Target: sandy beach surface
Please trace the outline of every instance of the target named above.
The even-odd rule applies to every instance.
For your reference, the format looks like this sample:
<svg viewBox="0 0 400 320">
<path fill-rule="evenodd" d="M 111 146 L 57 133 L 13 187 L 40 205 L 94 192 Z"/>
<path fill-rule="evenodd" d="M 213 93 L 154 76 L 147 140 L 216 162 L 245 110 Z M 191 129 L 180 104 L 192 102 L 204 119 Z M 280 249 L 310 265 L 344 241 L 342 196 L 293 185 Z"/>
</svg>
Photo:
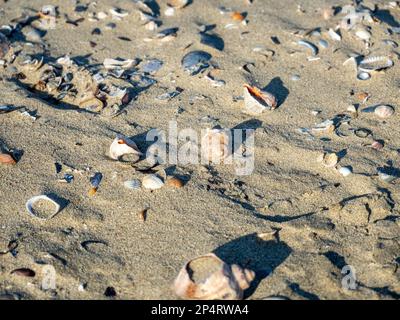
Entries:
<svg viewBox="0 0 400 320">
<path fill-rule="evenodd" d="M 253 270 L 256 276 L 244 294 L 245 299 L 263 299 L 276 296 L 293 299 L 400 299 L 400 128 L 399 70 L 400 6 L 394 1 L 362 1 L 358 8 L 352 1 L 226 0 L 194 0 L 183 8 L 170 10 L 165 0 L 149 1 L 151 12 L 139 1 L 50 1 L 0 0 L 0 24 L 8 50 L 0 51 L 0 106 L 11 106 L 0 111 L 0 153 L 10 155 L 17 164 L 0 163 L 0 297 L 19 299 L 178 299 L 172 284 L 183 265 L 190 259 L 213 252 L 225 262 Z M 206 128 L 254 129 L 254 168 L 249 175 L 238 175 L 233 164 L 161 164 L 156 168 L 161 178 L 176 177 L 185 183 L 179 189 L 166 184 L 156 190 L 124 188 L 124 181 L 140 179 L 150 172 L 142 158 L 136 163 L 109 160 L 109 147 L 118 134 L 131 138 L 144 155 L 150 145 L 145 136 L 152 128 L 169 132 L 170 121 L 175 121 L 179 130 L 190 128 L 199 133 Z M 100 72 L 112 85 L 127 89 L 129 99 L 120 105 L 117 113 L 110 116 L 110 111 L 92 112 L 71 103 L 59 102 L 39 94 L 36 76 L 40 70 L 26 69 L 21 59 L 44 59 L 42 69 L 66 55 L 75 62 L 77 74 L 88 68 L 92 75 Z M 244 113 L 243 87 L 245 83 L 267 91 L 277 97 L 278 107 L 255 115 Z M 61 211 L 49 220 L 29 215 L 25 203 L 36 195 L 46 195 L 61 205 Z M 202 50 L 212 55 L 207 68 L 192 76 L 182 66 L 182 59 L 188 52 Z M 134 60 L 125 77 L 109 77 L 103 63 L 106 58 Z M 200 42 L 201 32 L 223 39 L 223 51 Z M 53 18 L 39 11 L 46 5 L 56 6 L 55 25 L 47 29 L 39 26 Z M 143 69 L 152 58 L 162 62 L 161 68 L 146 73 Z M 103 174 L 97 191 L 90 195 L 94 173 Z M 55 288 L 45 288 L 44 279 L 55 270 Z M 354 9 L 350 27 L 346 24 L 346 4 Z M 156 35 L 167 28 L 178 28 L 175 36 Z M 381 57 L 363 69 L 361 61 L 369 57 Z M 390 106 L 382 119 L 375 108 L 380 105 Z M 151 14 L 155 21 L 142 17 L 139 10 Z M 357 80 L 357 69 L 360 77 L 371 77 L 367 80 Z"/>
</svg>

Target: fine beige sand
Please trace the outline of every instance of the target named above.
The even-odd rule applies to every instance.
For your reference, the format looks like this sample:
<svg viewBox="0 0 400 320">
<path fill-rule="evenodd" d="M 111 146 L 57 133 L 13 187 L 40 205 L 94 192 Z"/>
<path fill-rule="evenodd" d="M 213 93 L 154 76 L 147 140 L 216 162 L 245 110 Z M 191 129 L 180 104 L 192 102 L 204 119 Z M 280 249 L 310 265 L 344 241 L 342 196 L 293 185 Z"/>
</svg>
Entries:
<svg viewBox="0 0 400 320">
<path fill-rule="evenodd" d="M 17 85 L 10 75 L 11 61 L 0 67 L 0 105 L 23 107 L 36 116 L 35 120 L 17 111 L 0 114 L 0 140 L 2 152 L 16 151 L 17 165 L 0 165 L 0 297 L 22 299 L 107 299 L 105 292 L 115 288 L 115 299 L 177 299 L 171 285 L 184 264 L 191 259 L 212 252 L 228 263 L 235 263 L 255 271 L 256 277 L 244 298 L 257 299 L 278 296 L 294 299 L 400 299 L 400 293 L 400 191 L 399 178 L 387 183 L 378 176 L 378 168 L 389 166 L 394 179 L 399 176 L 400 148 L 399 49 L 381 41 L 388 39 L 400 44 L 399 30 L 400 6 L 388 6 L 388 1 L 363 1 L 374 13 L 374 22 L 361 22 L 370 29 L 369 47 L 351 31 L 341 30 L 342 41 L 333 41 L 325 31 L 337 27 L 344 15 L 339 14 L 323 19 L 323 9 L 353 4 L 349 1 L 324 1 L 254 0 L 252 4 L 244 0 L 195 0 L 172 16 L 165 16 L 166 0 L 157 0 L 162 24 L 157 31 L 146 30 L 138 12 L 139 5 L 133 1 L 100 0 L 85 11 L 74 11 L 75 7 L 89 5 L 89 1 L 0 0 L 0 25 L 7 25 L 24 13 L 34 16 L 46 3 L 57 6 L 56 28 L 45 31 L 41 44 L 29 45 L 24 37 L 24 27 L 8 38 L 15 51 L 55 59 L 67 55 L 84 65 L 102 65 L 105 58 L 140 59 L 156 58 L 164 62 L 162 68 L 152 76 L 158 83 L 143 91 L 120 79 L 113 82 L 132 91 L 134 97 L 117 117 L 111 117 L 65 108 L 44 101 Z M 181 188 L 164 187 L 154 191 L 125 189 L 123 182 L 144 176 L 128 164 L 109 160 L 106 155 L 116 133 L 131 137 L 143 153 L 148 146 L 144 136 L 151 129 L 168 130 L 168 121 L 177 121 L 178 129 L 190 128 L 199 132 L 206 127 L 255 128 L 254 171 L 248 176 L 237 176 L 233 165 L 162 165 L 168 175 L 180 177 L 186 184 Z M 280 107 L 253 117 L 244 113 L 243 83 L 251 83 L 276 95 Z M 393 67 L 372 74 L 371 80 L 358 81 L 354 69 L 342 64 L 353 53 L 362 56 L 387 56 L 394 62 Z M 47 194 L 63 205 L 60 213 L 49 220 L 41 220 L 29 215 L 25 207 L 27 200 L 39 194 Z M 191 77 L 181 66 L 181 58 L 192 50 L 203 50 L 211 54 L 214 67 Z M 352 120 L 338 129 L 343 135 L 332 133 L 303 134 L 299 129 L 308 128 L 342 113 Z M 224 51 L 219 51 L 200 43 L 199 29 L 201 25 L 216 25 L 212 31 L 224 39 Z M 334 168 L 326 168 L 318 159 L 323 152 L 338 153 L 341 167 L 351 166 L 353 173 L 345 178 Z M 359 110 L 379 104 L 392 105 L 396 112 L 382 120 L 373 113 L 359 112 L 357 116 L 347 110 L 349 105 L 359 105 Z M 42 289 L 44 265 L 54 266 L 56 273 L 56 289 Z M 310 59 L 310 50 L 296 44 L 301 39 L 317 44 L 321 38 L 328 42 L 328 48 L 319 47 L 318 59 Z M 143 41 L 159 31 L 178 26 L 177 37 L 170 41 Z M 229 13 L 222 15 L 219 10 L 221 6 L 246 14 L 247 25 L 235 22 Z M 103 178 L 95 195 L 89 197 L 90 177 L 101 171 Z M 355 271 L 357 289 L 348 291 L 341 283 L 347 283 L 348 265 Z M 113 19 L 109 11 L 114 6 L 130 13 L 120 20 Z M 164 101 L 156 98 L 177 88 L 184 89 L 177 97 Z M 215 88 L 205 76 L 210 70 L 215 78 L 227 83 Z M 89 12 L 107 12 L 104 20 L 89 21 Z M 369 129 L 372 134 L 365 138 L 355 136 L 354 129 Z M 72 183 L 63 183 L 58 180 L 66 172 L 74 175 Z M 385 141 L 381 151 L 369 147 L 374 140 Z M 33 270 L 35 277 L 28 277 L 28 272 L 12 272 L 22 268 Z M 142 221 L 137 214 L 148 207 L 146 221 Z M 74 25 L 66 22 L 66 14 L 70 20 L 84 19 Z M 363 104 L 360 93 L 368 93 L 369 99 Z M 320 34 L 306 34 L 314 28 L 320 28 Z M 61 173 L 56 174 L 55 162 L 62 165 Z M 94 28 L 101 29 L 101 35 L 91 34 Z M 254 50 L 263 46 L 266 56 Z M 114 30 L 105 28 L 111 22 L 115 23 Z M 236 27 L 226 28 L 232 22 Z"/>
</svg>

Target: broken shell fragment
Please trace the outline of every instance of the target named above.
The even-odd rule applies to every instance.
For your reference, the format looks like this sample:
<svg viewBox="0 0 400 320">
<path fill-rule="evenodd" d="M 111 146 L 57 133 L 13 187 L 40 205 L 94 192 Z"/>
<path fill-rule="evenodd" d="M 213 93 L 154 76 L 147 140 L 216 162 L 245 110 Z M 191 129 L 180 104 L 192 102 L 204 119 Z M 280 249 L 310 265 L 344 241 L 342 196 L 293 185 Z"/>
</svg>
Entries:
<svg viewBox="0 0 400 320">
<path fill-rule="evenodd" d="M 180 179 L 176 177 L 172 177 L 170 178 L 166 181 L 166 185 L 169 186 L 176 188 L 182 188 L 184 185 L 183 181 Z"/>
<path fill-rule="evenodd" d="M 380 105 L 376 107 L 375 106 L 374 112 L 378 117 L 383 118 L 387 118 L 393 115 L 395 111 L 394 108 L 388 105 Z"/>
<path fill-rule="evenodd" d="M 16 161 L 10 154 L 2 153 L 0 155 L 0 164 L 9 165 L 15 165 L 16 163 Z"/>
<path fill-rule="evenodd" d="M 261 113 L 265 110 L 269 108 L 269 109 L 274 110 L 277 106 L 277 101 L 276 97 L 272 94 L 266 91 L 260 89 L 254 86 L 253 87 L 246 84 L 244 86 L 244 94 L 245 112 L 251 115 L 257 115 Z"/>
<path fill-rule="evenodd" d="M 317 55 L 319 51 L 317 46 L 316 46 L 312 43 L 308 41 L 304 40 L 300 40 L 296 43 L 299 45 L 311 50 L 312 55 L 315 56 Z"/>
<path fill-rule="evenodd" d="M 121 157 L 125 155 L 131 154 L 139 156 L 142 155 L 134 141 L 128 138 L 121 135 L 117 135 L 117 136 L 112 143 L 110 147 L 109 154 L 111 158 L 112 159 L 117 160 L 121 160 Z"/>
<path fill-rule="evenodd" d="M 142 186 L 146 189 L 154 190 L 159 189 L 164 185 L 164 183 L 158 176 L 153 174 L 148 174 L 150 175 L 146 175 L 142 180 Z"/>
<path fill-rule="evenodd" d="M 203 32 L 199 34 L 201 38 L 200 42 L 205 45 L 211 47 L 220 51 L 223 51 L 224 47 L 224 40 L 220 37 L 214 34 L 210 34 Z"/>
<path fill-rule="evenodd" d="M 368 72 L 366 72 L 360 71 L 362 72 L 358 72 L 357 75 L 357 79 L 363 81 L 368 80 L 372 77 L 371 76 Z"/>
<path fill-rule="evenodd" d="M 248 288 L 255 277 L 255 273 L 250 270 L 241 268 L 237 265 L 229 265 L 212 253 L 193 259 L 184 265 L 174 282 L 174 290 L 177 295 L 183 299 L 220 300 L 238 300 L 243 298 L 243 292 Z"/>
<path fill-rule="evenodd" d="M 213 57 L 208 53 L 204 51 L 193 51 L 191 52 L 190 52 L 184 56 L 181 63 L 185 71 L 192 75 L 192 76 L 197 74 L 203 70 L 208 68 L 209 66 L 209 60 Z"/>
<path fill-rule="evenodd" d="M 322 164 L 326 167 L 331 168 L 335 167 L 339 160 L 339 159 L 336 153 L 324 153 L 324 154 L 320 156 L 318 160 L 322 162 Z"/>
<path fill-rule="evenodd" d="M 26 202 L 26 208 L 29 214 L 33 217 L 43 220 L 48 220 L 52 218 L 58 214 L 60 210 L 60 206 L 57 202 L 45 195 L 39 195 L 33 197 Z M 40 202 L 47 202 L 54 207 L 50 214 L 46 217 L 42 217 L 35 208 L 35 205 Z"/>
</svg>

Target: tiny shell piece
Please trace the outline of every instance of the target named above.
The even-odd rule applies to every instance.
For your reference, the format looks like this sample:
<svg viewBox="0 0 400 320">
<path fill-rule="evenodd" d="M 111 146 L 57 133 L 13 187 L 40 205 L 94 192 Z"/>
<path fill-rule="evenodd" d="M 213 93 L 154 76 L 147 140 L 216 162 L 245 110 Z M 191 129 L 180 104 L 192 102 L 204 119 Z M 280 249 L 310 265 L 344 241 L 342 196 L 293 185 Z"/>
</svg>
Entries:
<svg viewBox="0 0 400 320">
<path fill-rule="evenodd" d="M 133 180 L 128 180 L 124 182 L 124 187 L 128 189 L 135 190 L 136 190 L 140 189 L 141 185 L 141 184 L 140 180 L 135 179 Z"/>
<path fill-rule="evenodd" d="M 156 190 L 156 189 L 160 189 L 164 184 L 164 182 L 157 176 L 153 174 L 149 174 L 151 175 L 146 175 L 142 180 L 142 184 L 145 189 Z"/>
<path fill-rule="evenodd" d="M 0 31 L 0 59 L 4 58 L 9 51 L 10 49 L 10 44 L 6 36 L 1 33 Z"/>
<path fill-rule="evenodd" d="M 111 158 L 115 160 L 120 160 L 121 157 L 128 154 L 135 154 L 140 156 L 142 154 L 139 150 L 137 146 L 134 141 L 128 138 L 121 135 L 117 135 L 117 136 L 112 143 L 110 147 L 109 153 Z"/>
<path fill-rule="evenodd" d="M 237 265 L 229 265 L 212 253 L 195 258 L 184 265 L 174 282 L 174 290 L 177 295 L 183 299 L 220 300 L 238 300 L 243 298 L 243 293 L 250 285 L 255 276 L 254 272 L 250 270 L 241 268 Z"/>
<path fill-rule="evenodd" d="M 33 197 L 26 202 L 26 208 L 29 214 L 33 217 L 43 220 L 48 220 L 52 218 L 58 214 L 60 210 L 60 205 L 52 199 L 45 195 L 39 195 Z M 33 209 L 33 205 L 40 200 L 43 200 L 48 202 L 54 205 L 54 209 L 52 214 L 47 218 L 43 218 L 37 215 Z"/>
<path fill-rule="evenodd" d="M 184 8 L 189 2 L 189 0 L 169 0 L 167 4 L 171 7 L 175 8 L 180 9 Z"/>
</svg>

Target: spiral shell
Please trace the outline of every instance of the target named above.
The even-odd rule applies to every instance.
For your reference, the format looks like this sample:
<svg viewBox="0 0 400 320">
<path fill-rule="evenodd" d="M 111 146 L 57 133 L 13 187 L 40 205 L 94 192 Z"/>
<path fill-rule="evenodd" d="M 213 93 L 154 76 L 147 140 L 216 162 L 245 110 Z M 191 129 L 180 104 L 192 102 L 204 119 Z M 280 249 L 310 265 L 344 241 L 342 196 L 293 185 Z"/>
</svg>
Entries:
<svg viewBox="0 0 400 320">
<path fill-rule="evenodd" d="M 264 110 L 269 109 L 274 110 L 277 106 L 277 101 L 276 97 L 272 94 L 268 92 L 262 90 L 256 87 L 252 87 L 246 84 L 244 86 L 244 94 L 245 112 L 250 115 L 257 115 L 261 114 Z"/>
<path fill-rule="evenodd" d="M 251 282 L 255 277 L 255 273 L 247 269 L 243 269 L 237 265 L 229 265 L 212 253 L 195 258 L 184 265 L 174 282 L 174 290 L 177 295 L 183 299 L 220 300 L 238 300 L 243 298 L 243 291 L 250 287 Z"/>
<path fill-rule="evenodd" d="M 112 143 L 110 147 L 109 153 L 111 158 L 115 160 L 119 160 L 122 156 L 129 154 L 134 154 L 139 156 L 142 154 L 139 150 L 137 146 L 134 141 L 121 135 L 117 135 L 117 136 Z"/>
</svg>

